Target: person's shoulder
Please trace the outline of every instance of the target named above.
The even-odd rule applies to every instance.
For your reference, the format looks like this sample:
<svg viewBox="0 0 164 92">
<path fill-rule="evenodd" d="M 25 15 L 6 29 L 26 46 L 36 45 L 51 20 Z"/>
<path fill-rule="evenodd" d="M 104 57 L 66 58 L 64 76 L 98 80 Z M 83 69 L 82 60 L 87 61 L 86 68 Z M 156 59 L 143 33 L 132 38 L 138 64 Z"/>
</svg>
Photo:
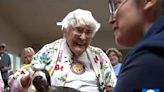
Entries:
<svg viewBox="0 0 164 92">
<path fill-rule="evenodd" d="M 92 46 L 89 46 L 88 49 L 91 49 L 89 50 L 101 53 L 104 51 L 100 48 Z"/>
<path fill-rule="evenodd" d="M 50 48 L 54 48 L 58 46 L 63 42 L 66 40 L 63 39 L 60 39 L 56 40 L 50 43 L 44 45 L 43 47 L 45 50 L 45 48 L 49 49 Z"/>
<path fill-rule="evenodd" d="M 10 54 L 6 52 L 5 54 L 4 52 L 4 56 L 9 57 L 11 57 L 8 55 Z"/>
<path fill-rule="evenodd" d="M 45 45 L 46 46 L 50 46 L 59 44 L 65 40 L 63 39 L 58 39 L 54 41 Z"/>
<path fill-rule="evenodd" d="M 150 51 L 142 51 L 137 54 L 132 56 L 131 59 L 129 59 L 126 63 L 128 64 L 129 63 L 137 65 L 139 64 L 142 65 L 146 66 L 144 65 L 148 65 L 159 64 L 157 63 L 162 64 L 164 65 L 164 61 L 163 63 L 164 59 L 164 57 L 163 59 L 164 55 L 160 54 Z"/>
<path fill-rule="evenodd" d="M 32 65 L 33 64 L 24 64 L 21 66 L 25 69 L 29 69 Z"/>
</svg>

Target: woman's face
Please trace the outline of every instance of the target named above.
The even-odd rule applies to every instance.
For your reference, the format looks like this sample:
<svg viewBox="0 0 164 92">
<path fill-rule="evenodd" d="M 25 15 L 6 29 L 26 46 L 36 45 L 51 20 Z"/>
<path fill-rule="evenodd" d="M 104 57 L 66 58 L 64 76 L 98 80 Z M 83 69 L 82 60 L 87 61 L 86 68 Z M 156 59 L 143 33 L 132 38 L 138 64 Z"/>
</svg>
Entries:
<svg viewBox="0 0 164 92">
<path fill-rule="evenodd" d="M 117 64 L 118 62 L 119 64 L 119 58 L 115 52 L 111 51 L 108 55 L 109 58 L 111 63 L 113 66 Z"/>
<path fill-rule="evenodd" d="M 23 52 L 22 56 L 24 60 L 24 64 L 30 64 L 32 60 L 33 55 L 34 54 L 29 51 L 24 51 L 24 54 Z"/>
<path fill-rule="evenodd" d="M 142 27 L 144 20 L 142 14 L 143 16 L 142 11 L 142 9 L 136 4 L 135 0 L 126 0 L 126 3 L 125 0 L 116 0 L 116 2 L 119 2 L 118 5 L 119 8 L 116 14 L 112 16 L 110 16 L 109 21 L 109 22 L 112 26 L 112 28 L 114 31 L 115 39 L 117 44 L 125 46 L 130 47 L 134 45 L 142 38 L 143 34 L 142 29 L 144 27 Z"/>
<path fill-rule="evenodd" d="M 5 47 L 4 46 L 0 46 L 0 53 L 4 53 L 5 51 Z"/>
<path fill-rule="evenodd" d="M 73 54 L 73 55 L 78 56 L 79 56 L 85 51 L 86 51 L 87 48 L 91 42 L 92 38 L 93 30 L 92 30 L 87 26 L 79 24 L 77 24 L 73 27 L 70 27 L 66 30 L 64 30 L 64 36 L 66 39 L 68 45 Z"/>
</svg>

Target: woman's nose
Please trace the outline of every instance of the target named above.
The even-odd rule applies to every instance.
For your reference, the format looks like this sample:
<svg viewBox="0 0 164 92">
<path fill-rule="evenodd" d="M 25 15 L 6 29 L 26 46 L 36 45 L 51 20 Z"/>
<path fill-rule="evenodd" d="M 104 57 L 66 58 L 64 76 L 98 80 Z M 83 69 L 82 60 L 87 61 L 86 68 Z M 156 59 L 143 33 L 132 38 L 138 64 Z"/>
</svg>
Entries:
<svg viewBox="0 0 164 92">
<path fill-rule="evenodd" d="M 28 57 L 27 60 L 30 61 L 31 61 L 32 57 Z"/>
<path fill-rule="evenodd" d="M 84 40 L 86 39 L 86 33 L 84 31 L 80 36 L 81 39 Z"/>
<path fill-rule="evenodd" d="M 109 18 L 108 23 L 113 24 L 115 23 L 116 19 L 114 15 L 111 15 Z"/>
</svg>

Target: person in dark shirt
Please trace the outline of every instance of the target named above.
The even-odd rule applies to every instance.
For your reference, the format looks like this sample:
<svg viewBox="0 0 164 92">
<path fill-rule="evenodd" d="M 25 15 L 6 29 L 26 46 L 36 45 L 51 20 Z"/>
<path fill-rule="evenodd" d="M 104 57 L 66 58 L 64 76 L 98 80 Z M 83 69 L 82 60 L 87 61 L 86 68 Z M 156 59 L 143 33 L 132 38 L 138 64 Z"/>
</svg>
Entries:
<svg viewBox="0 0 164 92">
<path fill-rule="evenodd" d="M 147 92 L 149 91 L 144 91 L 144 89 L 150 90 L 148 89 L 155 90 L 152 92 L 164 92 L 164 18 L 163 14 L 164 6 L 164 0 L 109 0 L 109 8 L 110 12 L 109 23 L 111 24 L 114 31 L 115 39 L 117 44 L 125 47 L 132 48 L 123 62 L 119 76 L 115 87 L 113 91 L 114 92 L 133 92 L 137 90 L 142 89 L 141 91 L 143 92 Z"/>
<path fill-rule="evenodd" d="M 2 76 L 2 78 L 5 84 L 5 87 L 9 86 L 8 85 L 8 70 L 12 69 L 10 68 L 11 64 L 10 56 L 6 53 L 7 49 L 6 51 L 6 44 L 2 43 L 1 45 L 0 43 L 0 68 Z"/>
</svg>

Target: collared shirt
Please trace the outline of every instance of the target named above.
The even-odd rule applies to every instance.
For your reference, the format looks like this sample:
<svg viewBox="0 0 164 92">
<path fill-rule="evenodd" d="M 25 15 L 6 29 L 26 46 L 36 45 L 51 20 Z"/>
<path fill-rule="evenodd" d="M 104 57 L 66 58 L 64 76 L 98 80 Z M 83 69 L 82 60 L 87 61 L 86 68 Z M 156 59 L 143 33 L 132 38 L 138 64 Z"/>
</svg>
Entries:
<svg viewBox="0 0 164 92">
<path fill-rule="evenodd" d="M 6 53 L 0 53 L 0 69 L 1 69 L 4 67 L 9 67 L 11 64 L 10 56 Z M 6 80 L 8 79 L 8 71 L 3 71 L 1 70 L 2 78 Z"/>
<path fill-rule="evenodd" d="M 115 73 L 117 77 L 118 76 L 122 65 L 123 64 L 119 63 L 117 64 L 114 66 L 113 67 Z"/>
</svg>

